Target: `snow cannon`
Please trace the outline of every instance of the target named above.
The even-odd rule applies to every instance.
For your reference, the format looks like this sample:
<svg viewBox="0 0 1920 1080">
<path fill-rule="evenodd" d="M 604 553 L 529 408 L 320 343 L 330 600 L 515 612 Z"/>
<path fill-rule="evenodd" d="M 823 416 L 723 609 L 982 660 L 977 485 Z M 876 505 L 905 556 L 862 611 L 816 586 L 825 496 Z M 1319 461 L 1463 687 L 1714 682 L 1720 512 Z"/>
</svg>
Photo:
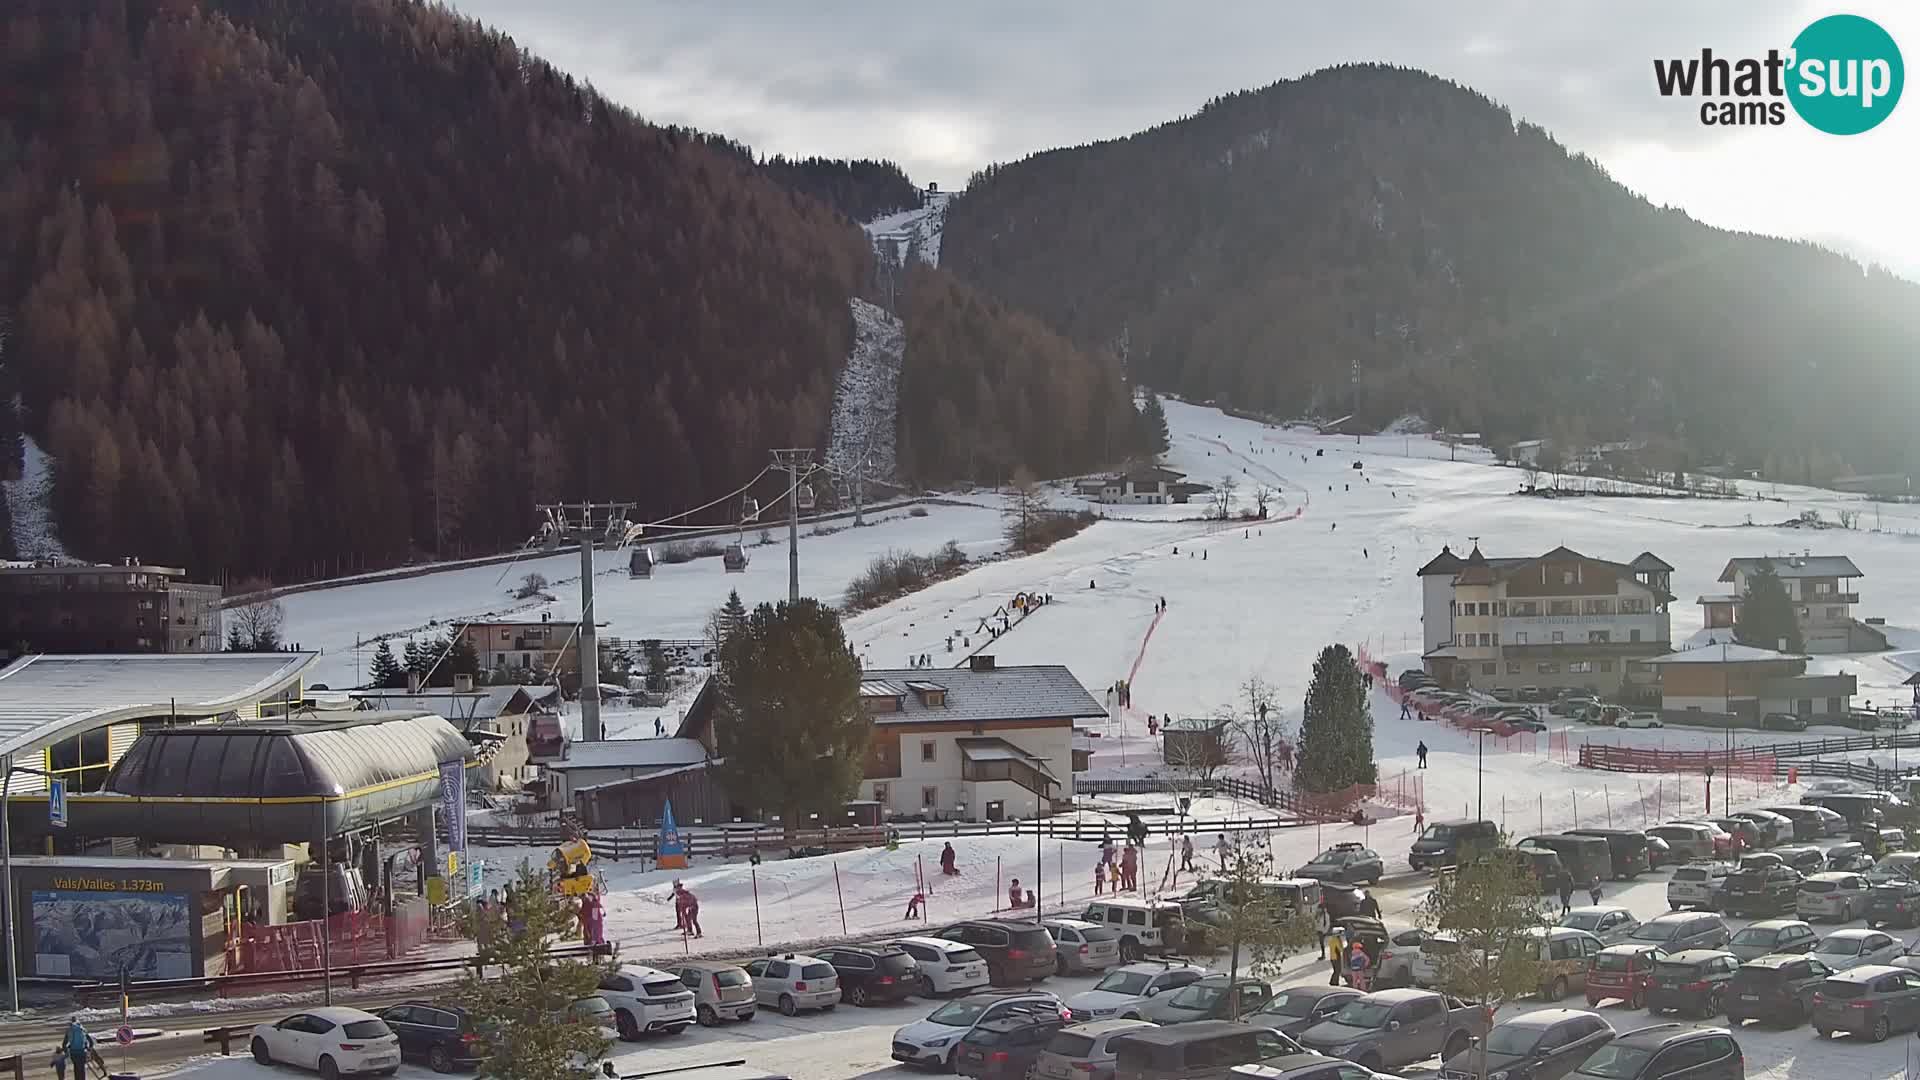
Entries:
<svg viewBox="0 0 1920 1080">
<path fill-rule="evenodd" d="M 554 890 L 561 895 L 572 897 L 589 895 L 597 890 L 590 868 L 593 857 L 589 844 L 584 838 L 572 838 L 556 848 L 549 859 L 548 868 Z"/>
</svg>

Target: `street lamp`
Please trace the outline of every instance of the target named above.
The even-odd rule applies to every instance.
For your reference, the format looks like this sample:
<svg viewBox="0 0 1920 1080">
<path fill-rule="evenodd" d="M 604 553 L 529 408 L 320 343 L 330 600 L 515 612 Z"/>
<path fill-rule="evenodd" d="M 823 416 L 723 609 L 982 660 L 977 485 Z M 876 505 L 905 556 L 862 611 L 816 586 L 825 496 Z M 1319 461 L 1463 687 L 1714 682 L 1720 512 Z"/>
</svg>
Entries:
<svg viewBox="0 0 1920 1080">
<path fill-rule="evenodd" d="M 1704 769 L 1706 792 L 1705 806 L 1706 816 L 1711 816 L 1712 811 L 1711 804 L 1711 786 L 1715 767 L 1711 764 L 1707 764 Z M 1723 804 L 1726 800 L 1723 793 Z"/>
</svg>

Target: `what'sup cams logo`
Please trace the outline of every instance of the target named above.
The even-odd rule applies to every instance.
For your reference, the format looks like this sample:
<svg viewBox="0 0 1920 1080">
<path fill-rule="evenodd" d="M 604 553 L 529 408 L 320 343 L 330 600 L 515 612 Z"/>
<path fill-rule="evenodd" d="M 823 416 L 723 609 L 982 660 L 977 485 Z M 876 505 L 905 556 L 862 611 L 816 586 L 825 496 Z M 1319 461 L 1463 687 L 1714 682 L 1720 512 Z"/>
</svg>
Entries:
<svg viewBox="0 0 1920 1080">
<path fill-rule="evenodd" d="M 1804 28 L 1786 52 L 1770 48 L 1764 58 L 1727 59 L 1704 47 L 1697 58 L 1654 60 L 1655 83 L 1662 97 L 1700 98 L 1699 119 L 1706 126 L 1776 126 L 1786 123 L 1788 104 L 1804 122 L 1827 134 L 1852 135 L 1869 131 L 1887 118 L 1899 100 L 1905 80 L 1902 56 L 1892 37 L 1875 22 L 1854 14 L 1826 16 Z"/>
</svg>

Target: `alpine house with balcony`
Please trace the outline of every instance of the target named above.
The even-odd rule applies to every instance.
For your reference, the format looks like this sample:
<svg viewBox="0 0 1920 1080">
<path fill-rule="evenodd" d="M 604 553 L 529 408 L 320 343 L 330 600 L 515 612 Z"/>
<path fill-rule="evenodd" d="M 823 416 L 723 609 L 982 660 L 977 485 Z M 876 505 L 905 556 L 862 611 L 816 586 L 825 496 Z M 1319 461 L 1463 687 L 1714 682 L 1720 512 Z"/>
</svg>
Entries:
<svg viewBox="0 0 1920 1080">
<path fill-rule="evenodd" d="M 1488 559 L 1476 545 L 1465 558 L 1445 549 L 1421 569 L 1426 669 L 1443 685 L 1492 689 L 1582 687 L 1616 698 L 1656 694 L 1654 675 L 1641 661 L 1670 651 L 1671 566 L 1648 551 L 1625 563 L 1594 558 L 1562 546 L 1536 557 Z"/>
</svg>

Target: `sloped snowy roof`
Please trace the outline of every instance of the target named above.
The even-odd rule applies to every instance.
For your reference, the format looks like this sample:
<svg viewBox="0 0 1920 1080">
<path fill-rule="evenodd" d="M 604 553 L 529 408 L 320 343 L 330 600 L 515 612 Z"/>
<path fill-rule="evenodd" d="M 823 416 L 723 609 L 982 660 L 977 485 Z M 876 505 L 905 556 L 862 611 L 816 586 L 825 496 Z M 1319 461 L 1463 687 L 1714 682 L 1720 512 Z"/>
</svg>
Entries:
<svg viewBox="0 0 1920 1080">
<path fill-rule="evenodd" d="M 916 695 L 906 695 L 898 712 L 874 714 L 873 721 L 878 725 L 924 722 L 966 723 L 999 720 L 1050 720 L 1106 717 L 1106 710 L 1064 665 L 999 666 L 983 670 L 963 668 L 940 670 L 939 680 L 946 689 L 944 704 L 928 706 Z M 925 679 L 925 669 L 870 669 L 864 673 L 866 680 L 903 683 Z"/>
<path fill-rule="evenodd" d="M 706 760 L 706 748 L 695 738 L 653 738 L 569 742 L 564 759 L 544 764 L 545 770 L 560 772 L 584 769 L 664 768 L 696 764 Z"/>
<path fill-rule="evenodd" d="M 193 717 L 212 716 L 259 703 L 292 687 L 319 656 L 311 652 L 264 653 L 41 655 L 25 657 L 0 671 L 0 753 L 13 753 L 36 748 L 78 733 L 125 720 L 173 713 Z"/>
<path fill-rule="evenodd" d="M 1704 645 L 1678 652 L 1648 658 L 1641 662 L 1648 664 L 1717 663 L 1752 663 L 1785 660 L 1807 660 L 1805 655 L 1783 653 L 1767 649 L 1730 643 Z"/>
<path fill-rule="evenodd" d="M 1736 570 L 1750 575 L 1758 570 L 1762 563 L 1771 563 L 1776 575 L 1784 579 L 1824 577 L 1857 577 L 1864 576 L 1857 566 L 1847 556 L 1783 556 L 1774 558 L 1756 557 L 1731 558 L 1718 580 L 1722 582 L 1735 581 Z"/>
<path fill-rule="evenodd" d="M 473 692 L 436 691 L 428 690 L 413 695 L 402 690 L 355 692 L 351 697 L 386 709 L 409 710 L 440 715 L 456 723 L 472 719 L 489 720 L 497 718 L 507 711 L 518 694 L 525 693 L 529 704 L 539 703 L 557 694 L 559 688 L 552 686 L 503 685 L 476 688 Z"/>
</svg>

